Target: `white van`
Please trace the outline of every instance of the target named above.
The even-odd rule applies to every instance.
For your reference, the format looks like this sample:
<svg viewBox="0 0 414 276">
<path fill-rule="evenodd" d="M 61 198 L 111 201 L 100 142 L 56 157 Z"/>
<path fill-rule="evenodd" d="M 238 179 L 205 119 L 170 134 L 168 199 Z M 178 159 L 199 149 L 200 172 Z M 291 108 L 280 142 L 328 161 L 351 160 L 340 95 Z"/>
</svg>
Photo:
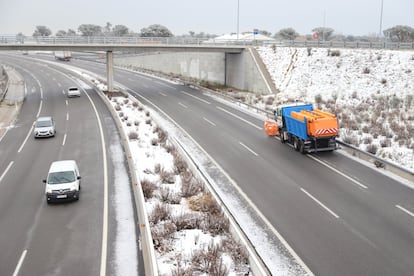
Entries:
<svg viewBox="0 0 414 276">
<path fill-rule="evenodd" d="M 51 164 L 48 174 L 47 179 L 43 180 L 45 184 L 45 192 L 47 204 L 52 201 L 72 199 L 75 200 L 79 200 L 79 195 L 81 187 L 80 184 L 80 180 L 81 178 L 77 164 L 74 160 L 65 160 L 61 161 L 56 161 Z"/>
</svg>

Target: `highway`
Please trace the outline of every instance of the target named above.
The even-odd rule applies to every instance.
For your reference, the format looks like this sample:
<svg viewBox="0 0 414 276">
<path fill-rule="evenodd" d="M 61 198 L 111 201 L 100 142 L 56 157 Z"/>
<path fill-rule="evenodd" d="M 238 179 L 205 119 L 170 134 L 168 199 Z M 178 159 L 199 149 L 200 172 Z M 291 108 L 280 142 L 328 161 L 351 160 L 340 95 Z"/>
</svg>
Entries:
<svg viewBox="0 0 414 276">
<path fill-rule="evenodd" d="M 413 275 L 414 268 L 414 190 L 381 173 L 375 168 L 366 166 L 337 152 L 311 155 L 301 155 L 292 148 L 273 138 L 266 137 L 262 128 L 263 122 L 255 117 L 223 103 L 190 87 L 163 81 L 116 69 L 115 81 L 123 84 L 141 101 L 149 105 L 155 104 L 175 121 L 203 147 L 238 185 L 267 219 L 279 232 L 315 275 Z M 41 195 L 33 197 L 34 192 L 41 193 L 42 187 L 34 189 L 29 179 L 41 179 L 52 157 L 65 154 L 64 149 L 57 147 L 60 142 L 59 135 L 53 142 L 57 140 L 55 152 L 42 153 L 42 144 L 31 144 L 39 141 L 30 140 L 22 152 L 27 152 L 26 159 L 21 160 L 16 152 L 22 142 L 3 140 L 0 144 L 2 158 L 0 166 L 0 172 L 4 171 L 11 162 L 15 162 L 0 184 L 0 226 L 2 233 L 6 230 L 10 233 L 15 228 L 24 237 L 19 244 L 12 243 L 2 235 L 0 239 L 0 248 L 14 248 L 14 252 L 0 257 L 0 265 L 11 262 L 16 263 L 27 244 L 35 246 L 33 235 L 42 235 L 36 231 L 27 231 L 33 223 L 36 212 L 27 215 L 23 210 L 40 208 L 41 218 L 50 219 L 43 211 L 66 210 L 67 204 L 48 210 Z M 80 139 L 84 142 L 76 145 L 85 149 L 79 155 L 95 150 L 99 157 L 99 145 L 93 144 L 99 137 L 96 129 Z M 70 64 L 105 76 L 105 68 L 103 64 L 72 60 Z M 22 111 L 21 120 L 33 121 L 39 102 L 38 95 L 33 100 L 32 110 Z M 27 133 L 29 124 L 23 129 L 16 128 L 13 137 L 24 137 Z M 55 110 L 59 125 L 64 123 L 63 103 L 61 108 Z M 40 154 L 45 154 L 43 163 L 27 161 Z M 18 176 L 13 169 L 18 167 L 32 176 Z M 42 260 L 34 258 L 28 267 L 41 266 Z M 90 263 L 97 263 L 98 255 L 90 256 Z M 14 183 L 25 183 L 25 189 L 14 187 Z M 95 208 L 81 208 L 88 212 L 98 212 Z M 18 222 L 13 221 L 17 214 L 24 219 Z M 60 233 L 54 233 L 53 228 L 50 237 L 58 237 Z M 91 158 L 89 154 L 78 158 L 84 160 Z M 5 180 L 10 177 L 20 177 L 11 182 Z M 35 239 L 38 246 L 47 241 Z M 99 214 L 88 214 L 98 216 L 97 224 L 101 223 Z M 28 197 L 24 205 L 17 203 Z M 72 204 L 69 208 L 78 208 L 79 204 Z M 7 158 L 3 158 L 3 152 L 8 152 Z M 95 163 L 97 171 L 102 165 Z M 8 224 L 14 223 L 13 227 L 2 226 Z M 14 150 L 8 148 L 15 143 Z M 86 271 L 94 271 L 95 266 Z M 100 112 L 107 113 L 101 107 Z M 92 227 L 88 224 L 81 227 Z M 95 243 L 93 248 L 100 247 Z M 69 156 L 76 153 L 68 152 Z"/>
<path fill-rule="evenodd" d="M 30 59 L 1 55 L 0 61 L 14 66 L 25 79 L 27 91 L 26 98 L 15 124 L 0 141 L 0 244 L 0 275 L 114 275 L 117 271 L 116 255 L 118 226 L 116 218 L 114 178 L 119 172 L 114 170 L 115 162 L 112 153 L 114 147 L 119 147 L 119 134 L 110 113 L 95 92 L 85 84 L 81 85 L 75 76 Z M 47 205 L 42 180 L 46 178 L 51 161 L 73 159 L 77 161 L 82 178 L 82 188 L 79 201 L 53 204 Z M 33 139 L 32 125 L 37 116 L 51 115 L 55 119 L 57 134 L 52 138 Z M 82 87 L 82 96 L 78 98 L 67 98 L 64 91 L 70 86 Z M 134 252 L 137 261 L 131 263 L 133 272 L 143 271 L 142 256 L 137 256 L 139 252 Z M 132 243 L 138 243 L 132 234 Z M 132 223 L 132 233 L 136 232 Z M 123 169 L 126 174 L 126 165 Z"/>
<path fill-rule="evenodd" d="M 148 99 L 172 118 L 204 148 L 248 196 L 263 214 L 282 235 L 315 275 L 412 275 L 414 268 L 413 258 L 414 254 L 414 190 L 381 173 L 375 168 L 366 166 L 337 152 L 309 155 L 301 155 L 292 148 L 273 138 L 266 137 L 262 129 L 263 121 L 222 103 L 187 86 L 177 85 L 115 69 L 115 80 L 129 88 L 138 99 L 144 102 Z M 71 64 L 104 75 L 104 66 L 88 62 L 74 60 Z"/>
</svg>

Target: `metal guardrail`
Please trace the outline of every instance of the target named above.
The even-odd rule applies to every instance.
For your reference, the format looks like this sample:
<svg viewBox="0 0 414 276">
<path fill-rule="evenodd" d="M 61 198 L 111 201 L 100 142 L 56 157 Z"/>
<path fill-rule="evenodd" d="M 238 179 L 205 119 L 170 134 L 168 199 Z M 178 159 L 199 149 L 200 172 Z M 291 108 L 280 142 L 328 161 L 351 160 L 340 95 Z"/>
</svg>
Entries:
<svg viewBox="0 0 414 276">
<path fill-rule="evenodd" d="M 122 45 L 127 44 L 170 45 L 211 45 L 232 46 L 236 45 L 247 46 L 266 46 L 287 47 L 309 47 L 342 48 L 361 48 L 384 49 L 414 49 L 414 42 L 403 42 L 381 41 L 372 42 L 362 41 L 332 41 L 310 40 L 269 40 L 269 41 L 233 39 L 224 40 L 183 37 L 118 37 L 96 36 L 58 36 L 38 37 L 28 36 L 6 35 L 0 35 L 0 44 L 52 44 L 56 45 L 63 44 L 109 44 Z"/>
</svg>

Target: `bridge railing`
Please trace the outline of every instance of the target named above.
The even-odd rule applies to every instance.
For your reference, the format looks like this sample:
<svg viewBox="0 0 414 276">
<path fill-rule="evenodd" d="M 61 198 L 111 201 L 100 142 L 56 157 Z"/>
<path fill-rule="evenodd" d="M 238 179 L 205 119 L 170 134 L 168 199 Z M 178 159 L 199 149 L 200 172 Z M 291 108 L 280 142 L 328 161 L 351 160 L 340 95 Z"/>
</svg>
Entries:
<svg viewBox="0 0 414 276">
<path fill-rule="evenodd" d="M 309 40 L 271 40 L 267 41 L 235 39 L 222 40 L 218 39 L 206 39 L 187 37 L 119 37 L 97 36 L 54 36 L 42 37 L 7 35 L 0 35 L 0 44 L 88 44 L 147 44 L 151 45 L 158 44 L 162 44 L 167 45 L 171 44 L 178 45 L 198 45 L 202 44 L 215 45 L 246 45 L 259 46 L 264 45 L 280 47 L 315 47 L 338 48 L 361 48 L 384 49 L 414 49 L 414 42 L 405 42 L 379 41 L 370 42 L 364 41 L 331 41 Z"/>
</svg>

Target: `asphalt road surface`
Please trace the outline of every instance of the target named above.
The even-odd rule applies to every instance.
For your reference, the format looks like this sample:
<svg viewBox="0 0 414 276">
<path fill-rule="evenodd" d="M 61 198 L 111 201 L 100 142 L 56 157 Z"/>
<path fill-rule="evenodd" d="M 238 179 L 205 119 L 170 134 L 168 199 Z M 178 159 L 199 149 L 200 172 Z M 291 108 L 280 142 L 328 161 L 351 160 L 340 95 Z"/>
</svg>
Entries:
<svg viewBox="0 0 414 276">
<path fill-rule="evenodd" d="M 116 271 L 114 260 L 116 241 L 116 212 L 113 205 L 114 187 L 114 165 L 109 149 L 110 145 L 119 144 L 119 136 L 113 120 L 105 105 L 90 87 L 83 86 L 81 98 L 66 98 L 65 90 L 70 86 L 80 86 L 75 76 L 35 61 L 2 55 L 0 61 L 13 65 L 25 79 L 27 94 L 14 128 L 10 129 L 0 142 L 0 275 L 97 275 L 102 274 L 114 275 Z M 46 178 L 50 165 L 54 160 L 75 159 L 80 169 L 82 188 L 79 201 L 47 205 L 42 180 Z M 52 138 L 34 139 L 31 129 L 36 116 L 52 115 L 56 123 L 57 135 Z M 142 261 L 139 267 L 131 269 L 143 272 Z M 132 238 L 132 243 L 138 243 Z"/>
<path fill-rule="evenodd" d="M 145 102 L 144 97 L 160 108 L 178 123 L 211 155 L 256 205 L 262 213 L 282 235 L 315 275 L 412 275 L 414 270 L 414 190 L 383 174 L 376 168 L 366 166 L 337 152 L 308 155 L 302 155 L 290 147 L 273 138 L 266 137 L 262 128 L 263 122 L 250 115 L 222 103 L 192 88 L 142 76 L 117 69 L 115 73 L 115 80 L 129 88 L 141 101 Z M 78 66 L 104 75 L 104 66 L 82 61 L 73 61 L 72 65 Z"/>
<path fill-rule="evenodd" d="M 115 70 L 115 81 L 127 86 L 138 99 L 150 105 L 154 104 L 165 112 L 192 136 L 215 160 L 237 184 L 270 222 L 281 234 L 315 275 L 412 275 L 414 270 L 414 192 L 412 188 L 404 185 L 381 173 L 375 167 L 367 167 L 352 159 L 346 157 L 338 152 L 308 155 L 302 155 L 290 147 L 273 138 L 266 137 L 262 128 L 264 122 L 254 117 L 187 86 L 175 84 L 120 70 Z M 104 75 L 105 65 L 81 61 L 72 60 L 71 64 Z M 9 203 L 14 196 L 21 197 L 20 190 L 11 188 L 7 191 L 17 190 L 13 196 L 5 196 Z M 0 220 L 5 216 L 10 221 L 3 209 L 4 203 L 1 197 Z M 15 252 L 9 260 L 17 258 L 20 252 Z M 30 156 L 34 156 L 38 152 L 36 146 Z M 9 160 L 0 166 L 4 170 Z M 0 239 L 1 245 L 7 242 Z M 47 169 L 39 168 L 39 172 Z M 21 232 L 27 235 L 27 230 Z"/>
</svg>

